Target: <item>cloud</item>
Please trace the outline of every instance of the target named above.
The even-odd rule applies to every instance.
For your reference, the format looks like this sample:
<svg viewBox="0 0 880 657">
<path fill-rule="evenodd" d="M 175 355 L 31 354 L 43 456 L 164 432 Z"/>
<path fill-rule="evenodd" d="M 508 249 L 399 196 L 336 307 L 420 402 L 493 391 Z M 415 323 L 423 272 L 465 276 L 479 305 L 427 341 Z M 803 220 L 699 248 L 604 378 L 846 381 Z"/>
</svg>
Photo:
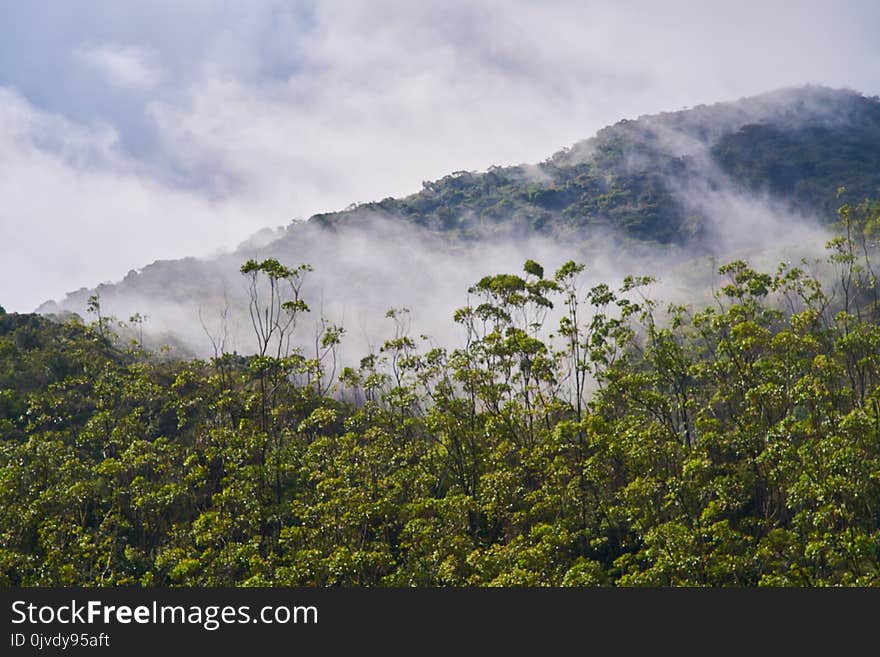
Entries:
<svg viewBox="0 0 880 657">
<path fill-rule="evenodd" d="M 114 131 L 105 125 L 81 126 L 56 115 L 41 112 L 13 93 L 0 89 L 0 199 L 0 225 L 3 229 L 0 250 L 1 303 L 9 310 L 29 311 L 41 301 L 85 285 L 119 278 L 148 258 L 177 258 L 206 252 L 206 244 L 231 243 L 250 230 L 252 216 L 271 217 L 271 213 L 257 201 L 242 200 L 219 204 L 200 194 L 161 182 L 148 168 L 120 152 Z"/>
<path fill-rule="evenodd" d="M 124 87 L 131 87 L 141 89 L 147 89 L 158 85 L 165 75 L 156 60 L 156 54 L 151 51 L 133 46 L 123 46 L 111 44 L 82 46 L 75 51 L 75 56 L 85 64 L 99 71 L 112 84 Z"/>
<path fill-rule="evenodd" d="M 0 111 L 16 113 L 18 124 L 0 124 L 0 191 L 7 195 L 0 207 L 0 279 L 22 281 L 0 291 L 0 304 L 22 312 L 71 289 L 120 276 L 158 258 L 203 254 L 235 245 L 260 228 L 363 201 L 415 192 L 423 182 L 456 170 L 537 161 L 619 119 L 753 94 L 776 87 L 813 82 L 880 94 L 876 71 L 880 45 L 871 28 L 880 22 L 877 3 L 787 2 L 735 3 L 721 8 L 698 2 L 484 2 L 375 0 L 368 2 L 154 2 L 149 7 L 84 0 L 73 10 L 65 3 L 24 3 L 11 7 L 0 28 Z"/>
</svg>

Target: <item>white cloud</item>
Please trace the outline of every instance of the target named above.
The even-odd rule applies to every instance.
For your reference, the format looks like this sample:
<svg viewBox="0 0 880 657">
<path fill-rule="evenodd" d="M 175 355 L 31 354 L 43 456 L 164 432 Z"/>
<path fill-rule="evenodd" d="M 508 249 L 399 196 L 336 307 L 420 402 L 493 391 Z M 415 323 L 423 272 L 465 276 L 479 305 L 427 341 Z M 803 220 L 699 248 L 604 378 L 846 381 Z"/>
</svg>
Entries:
<svg viewBox="0 0 880 657">
<path fill-rule="evenodd" d="M 117 278 L 153 259 L 205 255 L 215 244 L 232 244 L 250 231 L 254 217 L 272 218 L 271 209 L 254 200 L 216 203 L 195 192 L 167 186 L 118 151 L 112 131 L 98 126 L 85 128 L 58 117 L 41 112 L 13 93 L 0 89 L 0 211 L 0 303 L 9 310 L 30 311 L 42 301 L 83 286 Z"/>
<path fill-rule="evenodd" d="M 749 95 L 777 87 L 813 82 L 880 93 L 874 66 L 880 47 L 871 29 L 880 20 L 876 3 L 851 3 L 847 12 L 834 2 L 759 2 L 720 7 L 700 2 L 457 2 L 453 0 L 296 3 L 269 0 L 251 3 L 155 3 L 148 11 L 127 5 L 111 18 L 86 2 L 61 16 L 32 15 L 43 39 L 21 39 L 22 81 L 46 76 L 25 101 L 19 93 L 0 94 L 0 112 L 17 120 L 0 120 L 0 281 L 22 281 L 0 289 L 0 303 L 23 312 L 72 288 L 114 278 L 159 258 L 201 254 L 233 244 L 263 227 L 287 223 L 291 218 L 419 190 L 421 182 L 458 170 L 539 160 L 621 118 Z M 39 65 L 60 34 L 74 56 L 53 67 Z M 12 60 L 0 43 L 0 81 Z M 95 87 L 95 70 L 111 83 Z M 54 114 L 41 104 L 52 98 Z"/>
<path fill-rule="evenodd" d="M 82 62 L 98 71 L 112 84 L 117 86 L 144 89 L 148 89 L 157 85 L 162 81 L 164 74 L 154 52 L 136 46 L 124 46 L 112 44 L 82 46 L 75 51 L 75 56 Z"/>
</svg>

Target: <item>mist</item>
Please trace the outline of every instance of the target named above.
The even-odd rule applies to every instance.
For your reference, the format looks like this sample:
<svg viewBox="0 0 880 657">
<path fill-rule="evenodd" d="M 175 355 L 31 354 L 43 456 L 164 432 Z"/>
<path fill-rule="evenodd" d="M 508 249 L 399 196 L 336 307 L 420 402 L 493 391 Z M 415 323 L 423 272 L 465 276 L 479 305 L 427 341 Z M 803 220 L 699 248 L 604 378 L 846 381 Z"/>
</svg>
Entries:
<svg viewBox="0 0 880 657">
<path fill-rule="evenodd" d="M 43 304 L 41 313 L 75 312 L 84 318 L 90 294 L 99 294 L 103 313 L 124 321 L 137 313 L 148 318 L 143 328 L 151 348 L 170 343 L 178 355 L 212 356 L 219 350 L 250 354 L 257 347 L 248 307 L 247 280 L 238 272 L 245 260 L 275 258 L 288 267 L 310 264 L 301 293 L 312 311 L 299 318 L 293 343 L 311 357 L 322 326 L 333 325 L 346 329 L 339 355 L 342 365 L 356 365 L 362 357 L 377 351 L 395 328 L 385 315 L 389 309 L 408 309 L 407 324 L 411 336 L 423 336 L 429 345 L 460 347 L 465 333 L 452 320 L 455 310 L 471 303 L 467 289 L 487 274 L 520 273 L 528 258 L 543 265 L 547 277 L 569 259 L 587 266 L 580 284 L 584 292 L 600 282 L 616 287 L 629 275 L 648 275 L 657 279 L 648 292 L 658 301 L 699 307 L 711 301 L 719 265 L 735 259 L 747 260 L 760 269 L 774 272 L 779 262 L 821 261 L 830 232 L 827 221 L 763 190 L 748 189 L 729 178 L 711 152 L 720 139 L 748 125 L 772 125 L 792 131 L 808 126 L 846 125 L 854 120 L 853 103 L 872 102 L 855 93 L 818 88 L 786 89 L 737 102 L 700 107 L 691 111 L 644 116 L 606 128 L 593 139 L 579 142 L 546 160 L 570 166 L 593 162 L 603 142 L 623 136 L 633 152 L 620 160 L 628 175 L 656 170 L 663 158 L 674 158 L 683 167 L 664 176 L 664 183 L 681 205 L 681 212 L 695 221 L 675 242 L 661 243 L 636 239 L 609 223 L 599 222 L 587 230 L 572 231 L 558 213 L 542 232 L 507 217 L 496 222 L 488 233 L 464 237 L 452 232 L 420 226 L 404 216 L 383 214 L 355 204 L 328 223 L 318 218 L 260 230 L 233 250 L 210 257 L 163 260 L 129 273 L 121 281 L 78 290 L 59 302 Z M 544 163 L 513 168 L 504 173 L 529 185 L 553 186 L 553 170 Z M 551 312 L 546 331 L 553 331 L 558 316 Z"/>
<path fill-rule="evenodd" d="M 70 311 L 90 320 L 85 307 L 92 292 L 100 294 L 103 313 L 124 321 L 136 313 L 148 316 L 144 328 L 150 348 L 171 344 L 175 355 L 207 358 L 221 351 L 254 354 L 257 345 L 248 309 L 247 281 L 238 270 L 247 259 L 275 258 L 288 267 L 309 263 L 314 269 L 305 276 L 302 294 L 311 311 L 299 317 L 292 343 L 310 358 L 322 324 L 342 326 L 346 332 L 338 353 L 340 365 L 355 366 L 394 335 L 394 324 L 385 316 L 389 309 L 407 309 L 407 331 L 425 350 L 430 346 L 463 347 L 464 329 L 453 321 L 454 311 L 476 301 L 467 290 L 485 275 L 504 273 L 520 274 L 527 258 L 541 263 L 548 278 L 566 261 L 572 260 L 587 266 L 579 281 L 583 297 L 592 286 L 603 282 L 617 288 L 628 275 L 648 275 L 657 279 L 645 292 L 663 305 L 673 303 L 698 308 L 707 304 L 720 284 L 718 265 L 738 258 L 750 261 L 756 268 L 772 272 L 781 261 L 821 260 L 830 231 L 817 218 L 798 213 L 771 196 L 747 194 L 712 170 L 705 180 L 693 181 L 677 190 L 688 207 L 705 218 L 700 237 L 682 245 L 639 242 L 609 227 L 575 238 L 570 234 L 526 234 L 515 228 L 490 240 L 465 241 L 397 219 L 366 213 L 332 231 L 310 222 L 297 222 L 283 229 L 265 230 L 230 253 L 211 258 L 161 261 L 129 274 L 120 282 L 76 291 L 59 304 L 49 303 L 39 309 L 47 313 Z M 556 330 L 559 315 L 558 308 L 548 316 L 544 335 Z"/>
</svg>

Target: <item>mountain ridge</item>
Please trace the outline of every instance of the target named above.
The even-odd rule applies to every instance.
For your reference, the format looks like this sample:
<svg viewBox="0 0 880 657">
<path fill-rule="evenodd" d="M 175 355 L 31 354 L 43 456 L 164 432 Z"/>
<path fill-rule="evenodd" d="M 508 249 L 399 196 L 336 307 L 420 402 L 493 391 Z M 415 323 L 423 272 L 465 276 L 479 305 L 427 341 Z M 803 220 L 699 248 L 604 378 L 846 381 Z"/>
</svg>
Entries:
<svg viewBox="0 0 880 657">
<path fill-rule="evenodd" d="M 423 190 L 401 198 L 364 203 L 342 211 L 319 213 L 308 219 L 327 227 L 365 212 L 386 216 L 401 215 L 428 229 L 462 231 L 466 237 L 497 221 L 510 222 L 524 217 L 534 229 L 543 230 L 551 218 L 544 213 L 560 212 L 566 220 L 580 228 L 605 223 L 622 226 L 638 238 L 669 242 L 678 235 L 682 210 L 671 197 L 662 178 L 671 174 L 692 173 L 692 166 L 705 166 L 705 162 L 688 161 L 701 155 L 700 149 L 716 149 L 715 157 L 743 144 L 739 132 L 753 124 L 776 129 L 798 127 L 834 134 L 860 121 L 871 129 L 874 143 L 880 144 L 880 98 L 866 97 L 854 91 L 807 86 L 777 90 L 756 96 L 623 120 L 599 130 L 595 135 L 554 153 L 541 163 L 491 167 L 484 172 L 458 171 L 435 181 L 423 183 Z M 523 197 L 503 198 L 503 188 L 525 183 L 524 193 L 533 211 L 512 202 Z M 474 187 L 494 202 L 464 203 L 457 207 L 463 189 Z M 657 204 L 653 211 L 634 212 L 624 201 L 632 198 Z M 880 176 L 872 177 L 873 191 L 880 187 Z M 835 196 L 838 184 L 828 189 L 828 196 Z M 740 161 L 729 158 L 731 172 Z M 826 220 L 834 219 L 823 205 Z M 631 176 L 620 185 L 620 177 Z"/>
<path fill-rule="evenodd" d="M 158 261 L 130 273 L 119 282 L 74 291 L 58 302 L 45 302 L 36 311 L 46 314 L 69 312 L 84 314 L 89 296 L 97 291 L 109 312 L 124 317 L 146 309 L 166 331 L 192 321 L 195 310 L 229 303 L 229 294 L 244 307 L 237 267 L 248 258 L 274 257 L 286 263 L 306 262 L 315 265 L 320 300 L 344 297 L 338 308 L 343 314 L 362 301 L 383 311 L 393 304 L 415 303 L 424 292 L 445 285 L 456 293 L 493 267 L 518 267 L 512 260 L 541 252 L 548 258 L 627 260 L 635 266 L 648 265 L 652 255 L 679 253 L 682 259 L 708 255 L 713 257 L 774 241 L 792 241 L 798 232 L 835 221 L 835 209 L 842 203 L 880 196 L 880 100 L 853 91 L 809 86 L 778 90 L 749 98 L 623 120 L 553 154 L 541 163 L 488 168 L 485 172 L 460 171 L 423 184 L 422 190 L 406 196 L 359 204 L 337 212 L 321 213 L 274 231 L 265 228 L 231 252 L 213 258 Z M 489 246 L 495 249 L 493 259 L 483 257 Z M 848 190 L 838 197 L 839 186 Z"/>
</svg>

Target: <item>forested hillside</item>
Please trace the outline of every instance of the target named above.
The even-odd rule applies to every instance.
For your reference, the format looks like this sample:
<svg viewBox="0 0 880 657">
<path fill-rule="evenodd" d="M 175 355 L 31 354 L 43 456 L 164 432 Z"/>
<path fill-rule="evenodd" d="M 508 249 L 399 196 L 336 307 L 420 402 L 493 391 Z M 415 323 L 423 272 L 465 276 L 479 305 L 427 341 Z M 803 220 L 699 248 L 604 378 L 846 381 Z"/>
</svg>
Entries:
<svg viewBox="0 0 880 657">
<path fill-rule="evenodd" d="M 496 273 L 473 282 L 467 305 L 448 318 L 464 339 L 457 349 L 409 334 L 406 309 L 389 310 L 387 340 L 352 368 L 336 361 L 346 329 L 326 322 L 308 352 L 291 345 L 310 310 L 304 300 L 311 268 L 268 258 L 240 265 L 253 319 L 252 356 L 226 353 L 219 338 L 213 359 L 175 362 L 144 350 L 135 320 L 123 338 L 115 334 L 97 296 L 90 303 L 92 322 L 54 323 L 36 315 L 0 314 L 0 582 L 4 585 L 835 585 L 880 585 L 880 333 L 876 259 L 880 207 L 844 204 L 824 268 L 807 262 L 763 273 L 738 260 L 719 267 L 723 282 L 710 305 L 665 306 L 647 277 L 629 276 L 619 289 L 601 283 L 583 288 L 583 267 L 571 261 L 552 273 L 530 259 L 519 273 Z M 737 167 L 736 139 L 722 147 L 730 167 Z M 535 202 L 569 207 L 563 191 Z M 439 187 L 441 196 L 468 179 L 458 176 Z"/>
<path fill-rule="evenodd" d="M 460 171 L 433 182 L 426 182 L 420 192 L 409 197 L 362 204 L 348 210 L 313 217 L 318 224 L 341 225 L 370 214 L 403 218 L 422 226 L 476 238 L 513 229 L 583 235 L 598 227 L 612 227 L 630 238 L 663 243 L 684 243 L 699 237 L 705 218 L 691 216 L 695 209 L 681 190 L 693 179 L 710 179 L 716 184 L 729 184 L 753 191 L 765 191 L 803 211 L 818 214 L 822 221 L 833 222 L 839 204 L 835 191 L 846 185 L 844 200 L 858 202 L 877 195 L 880 184 L 880 102 L 853 92 L 811 87 L 777 91 L 753 98 L 621 121 L 535 165 L 495 167 L 484 173 Z"/>
<path fill-rule="evenodd" d="M 694 288 L 693 280 L 676 280 L 670 269 L 711 274 L 712 269 L 698 259 L 760 258 L 765 262 L 787 257 L 786 248 L 812 255 L 822 240 L 819 227 L 834 222 L 839 204 L 880 197 L 880 100 L 849 91 L 802 86 L 735 101 L 624 120 L 535 164 L 495 167 L 483 172 L 460 171 L 424 184 L 420 192 L 401 198 L 355 204 L 343 211 L 321 214 L 255 235 L 233 252 L 204 259 L 163 260 L 129 272 L 121 281 L 81 289 L 37 309 L 44 313 L 76 312 L 84 317 L 89 297 L 98 292 L 106 313 L 124 319 L 136 313 L 149 317 L 144 330 L 151 346 L 172 342 L 189 354 L 210 354 L 201 321 L 214 331 L 223 314 L 233 347 L 245 352 L 251 325 L 236 268 L 243 260 L 274 258 L 285 263 L 308 262 L 316 267 L 306 292 L 312 305 L 323 306 L 332 321 L 358 326 L 371 336 L 379 330 L 375 320 L 390 305 L 410 305 L 417 330 L 448 341 L 448 334 L 438 335 L 438 318 L 449 316 L 464 300 L 466 286 L 490 270 L 512 270 L 529 257 L 554 269 L 567 260 L 590 262 L 589 282 L 616 281 L 635 267 L 685 289 Z M 366 345 L 357 344 L 357 358 Z"/>
</svg>

